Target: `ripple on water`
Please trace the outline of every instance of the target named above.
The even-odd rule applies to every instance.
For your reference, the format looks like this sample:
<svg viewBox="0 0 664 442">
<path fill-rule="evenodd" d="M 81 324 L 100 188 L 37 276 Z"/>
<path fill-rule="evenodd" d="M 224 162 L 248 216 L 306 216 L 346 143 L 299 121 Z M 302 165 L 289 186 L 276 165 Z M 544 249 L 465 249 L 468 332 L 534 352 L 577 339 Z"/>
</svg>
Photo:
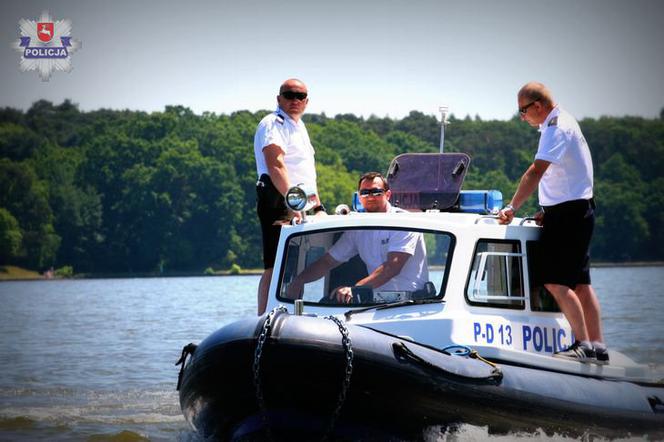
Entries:
<svg viewBox="0 0 664 442">
<path fill-rule="evenodd" d="M 24 416 L 18 416 L 16 417 L 10 417 L 4 418 L 0 417 L 0 430 L 11 430 L 26 429 L 33 428 L 36 422 L 35 420 Z"/>
<path fill-rule="evenodd" d="M 255 295 L 259 277 L 245 276 L 222 278 L 171 278 L 14 282 L 0 284 L 0 361 L 12 361 L 4 365 L 0 385 L 0 440 L 23 441 L 68 441 L 102 440 L 206 442 L 188 428 L 180 410 L 175 385 L 178 369 L 174 365 L 184 344 L 200 341 L 223 325 L 255 314 Z M 611 348 L 624 352 L 638 361 L 664 364 L 664 331 L 664 322 L 660 320 L 664 279 L 664 267 L 656 268 L 593 268 L 593 279 L 602 307 L 605 334 Z M 461 425 L 452 429 L 431 428 L 422 437 L 428 441 L 446 441 L 579 440 L 562 434 L 524 433 L 493 434 L 483 427 Z M 589 433 L 582 440 L 605 441 Z"/>
<path fill-rule="evenodd" d="M 87 437 L 87 442 L 137 442 L 150 441 L 150 438 L 140 434 L 132 431 L 126 430 L 111 434 L 94 434 Z"/>
</svg>

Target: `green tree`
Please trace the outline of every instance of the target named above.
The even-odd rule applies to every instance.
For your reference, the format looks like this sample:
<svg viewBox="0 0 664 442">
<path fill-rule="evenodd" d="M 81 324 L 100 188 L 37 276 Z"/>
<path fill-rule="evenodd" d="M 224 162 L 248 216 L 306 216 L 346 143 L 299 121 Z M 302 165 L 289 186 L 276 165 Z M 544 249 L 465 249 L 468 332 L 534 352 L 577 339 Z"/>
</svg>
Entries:
<svg viewBox="0 0 664 442">
<path fill-rule="evenodd" d="M 313 139 L 315 148 L 330 149 L 338 153 L 348 170 L 361 173 L 371 170 L 385 172 L 394 154 L 394 148 L 384 141 L 373 132 L 365 132 L 356 124 L 346 121 L 329 121 Z"/>
<path fill-rule="evenodd" d="M 337 205 L 342 204 L 346 204 L 350 206 L 352 203 L 352 196 L 357 187 L 357 182 L 359 175 L 348 172 L 341 164 L 334 166 L 322 164 L 317 164 L 317 179 L 320 198 L 324 205 L 327 207 L 328 213 L 332 213 Z"/>
<path fill-rule="evenodd" d="M 39 181 L 33 169 L 23 162 L 19 163 L 2 158 L 0 162 L 0 205 L 13 215 L 18 222 L 23 241 L 19 256 L 16 262 L 32 268 L 42 268 L 53 264 L 60 241 L 60 237 L 55 232 L 52 224 L 53 216 L 47 198 L 47 192 L 43 183 Z"/>
<path fill-rule="evenodd" d="M 57 254 L 56 265 L 72 265 L 79 271 L 89 272 L 93 270 L 92 264 L 101 244 L 101 238 L 98 234 L 101 224 L 101 197 L 90 185 L 83 183 L 84 188 L 80 187 L 77 180 L 77 172 L 83 159 L 82 151 L 69 148 L 50 147 L 42 149 L 41 154 L 33 160 L 37 174 L 45 181 L 48 191 L 48 200 L 54 216 L 53 223 L 54 228 L 62 240 Z"/>
<path fill-rule="evenodd" d="M 643 214 L 649 228 L 650 234 L 649 240 L 644 240 L 643 253 L 643 259 L 650 260 L 662 260 L 663 257 L 662 250 L 664 250 L 664 230 L 660 226 L 664 226 L 664 176 L 654 180 L 646 186 L 645 194 L 641 196 L 644 202 L 646 209 Z"/>
<path fill-rule="evenodd" d="M 1 207 L 0 208 L 0 263 L 8 263 L 18 256 L 21 247 L 22 237 L 18 222 L 9 211 Z"/>
<path fill-rule="evenodd" d="M 270 111 L 196 114 L 184 106 L 167 106 L 163 112 L 116 111 L 105 109 L 82 113 L 69 99 L 57 105 L 40 99 L 26 112 L 10 108 L 0 108 L 0 201 L 3 235 L 3 260 L 30 267 L 71 266 L 79 271 L 106 272 L 177 270 L 201 271 L 206 268 L 226 268 L 234 263 L 243 267 L 259 267 L 261 262 L 260 230 L 255 212 L 256 171 L 252 145 L 257 122 Z M 664 118 L 604 117 L 579 122 L 592 150 L 595 171 L 598 214 L 593 253 L 595 259 L 607 260 L 664 259 L 664 238 L 659 227 L 664 221 L 664 184 L 661 171 L 664 167 Z M 385 172 L 394 155 L 409 152 L 437 152 L 441 128 L 435 116 L 413 111 L 401 119 L 371 116 L 367 119 L 346 113 L 330 118 L 323 114 L 308 114 L 304 117 L 316 154 L 320 198 L 331 211 L 338 203 L 349 203 L 360 174 L 370 170 Z M 452 115 L 446 130 L 445 152 L 468 152 L 472 159 L 463 189 L 500 189 L 506 201 L 510 199 L 523 172 L 534 159 L 539 134 L 515 115 L 508 121 L 494 121 L 468 116 L 461 120 Z M 533 195 L 519 214 L 530 215 L 537 209 L 537 198 Z"/>
<path fill-rule="evenodd" d="M 615 153 L 601 166 L 602 173 L 595 187 L 595 197 L 598 207 L 597 225 L 599 234 L 593 244 L 593 253 L 597 253 L 605 259 L 612 261 L 629 261 L 639 259 L 643 257 L 645 250 L 644 246 L 650 241 L 650 228 L 645 217 L 646 207 L 644 195 L 646 188 L 645 184 L 641 181 L 638 170 L 626 162 L 620 153 Z"/>
<path fill-rule="evenodd" d="M 24 160 L 35 155 L 35 152 L 39 151 L 43 144 L 43 139 L 37 135 L 27 127 L 13 123 L 0 123 L 0 157 L 7 158 L 16 161 Z"/>
</svg>

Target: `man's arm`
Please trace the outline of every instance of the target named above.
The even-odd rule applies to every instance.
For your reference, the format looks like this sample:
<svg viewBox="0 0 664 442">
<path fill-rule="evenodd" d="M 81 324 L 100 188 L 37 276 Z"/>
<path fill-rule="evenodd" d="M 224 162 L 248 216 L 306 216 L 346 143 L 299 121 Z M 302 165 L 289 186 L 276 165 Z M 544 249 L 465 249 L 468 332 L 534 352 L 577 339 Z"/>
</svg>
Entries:
<svg viewBox="0 0 664 442">
<path fill-rule="evenodd" d="M 509 224 L 514 217 L 515 213 L 538 187 L 539 182 L 551 163 L 547 161 L 536 159 L 525 172 L 520 181 L 517 189 L 510 203 L 513 209 L 508 208 L 504 209 L 499 212 L 499 222 L 502 224 Z"/>
<path fill-rule="evenodd" d="M 271 144 L 263 148 L 263 152 L 268 170 L 268 173 L 276 189 L 284 196 L 293 184 L 290 183 L 284 160 L 284 152 L 282 148 L 275 144 Z M 320 200 L 318 195 L 315 195 L 316 207 L 321 205 Z M 322 214 L 327 215 L 323 212 L 318 212 L 316 215 Z"/>
<path fill-rule="evenodd" d="M 386 261 L 375 269 L 371 274 L 357 282 L 356 285 L 361 286 L 369 286 L 373 288 L 377 288 L 383 285 L 400 273 L 407 261 L 411 256 L 410 254 L 403 252 L 389 252 Z"/>
<path fill-rule="evenodd" d="M 271 144 L 263 148 L 263 153 L 266 163 L 268 169 L 268 173 L 276 189 L 284 196 L 290 187 L 290 184 L 287 171 L 284 160 L 284 152 L 282 148 L 275 144 Z"/>
<path fill-rule="evenodd" d="M 325 255 L 308 267 L 304 269 L 301 273 L 297 275 L 289 285 L 287 289 L 287 294 L 289 298 L 296 299 L 301 296 L 304 284 L 320 279 L 323 276 L 330 270 L 338 266 L 341 262 L 337 262 L 328 252 Z"/>
<path fill-rule="evenodd" d="M 366 277 L 358 281 L 355 286 L 368 286 L 374 289 L 383 285 L 395 276 L 399 274 L 407 261 L 412 256 L 404 252 L 388 252 L 387 260 Z M 352 299 L 351 287 L 339 287 L 331 293 L 331 297 L 336 297 L 337 302 L 342 303 L 350 303 Z"/>
</svg>

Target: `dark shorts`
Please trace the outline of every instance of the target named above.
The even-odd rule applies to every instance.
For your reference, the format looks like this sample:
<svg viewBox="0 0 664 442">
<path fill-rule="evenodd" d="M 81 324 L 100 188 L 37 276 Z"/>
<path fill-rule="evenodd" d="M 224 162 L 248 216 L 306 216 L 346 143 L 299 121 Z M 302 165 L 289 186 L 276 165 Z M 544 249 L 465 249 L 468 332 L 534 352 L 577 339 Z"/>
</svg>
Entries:
<svg viewBox="0 0 664 442">
<path fill-rule="evenodd" d="M 283 196 L 277 191 L 268 175 L 264 174 L 259 178 L 256 189 L 257 195 L 257 212 L 261 225 L 263 248 L 263 261 L 265 269 L 273 268 L 281 229 L 281 225 L 273 225 L 277 221 L 282 221 L 287 219 L 289 214 L 285 204 Z"/>
<path fill-rule="evenodd" d="M 575 200 L 544 208 L 543 228 L 541 240 L 542 252 L 542 270 L 543 283 L 552 283 L 566 286 L 574 289 L 577 284 L 591 284 L 589 268 L 590 264 L 589 247 L 593 232 L 595 222 L 594 211 L 595 206 L 593 200 Z"/>
</svg>

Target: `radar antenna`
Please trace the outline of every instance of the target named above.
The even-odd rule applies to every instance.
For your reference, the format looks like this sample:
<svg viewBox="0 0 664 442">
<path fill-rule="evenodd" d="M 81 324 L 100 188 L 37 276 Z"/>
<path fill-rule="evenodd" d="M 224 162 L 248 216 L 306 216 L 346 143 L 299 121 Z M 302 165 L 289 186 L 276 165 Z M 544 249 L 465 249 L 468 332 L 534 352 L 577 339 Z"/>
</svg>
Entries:
<svg viewBox="0 0 664 442">
<path fill-rule="evenodd" d="M 448 118 L 448 114 L 449 108 L 446 104 L 439 107 L 439 111 L 441 114 L 441 124 L 440 147 L 440 153 L 444 153 L 444 147 L 445 127 L 449 123 Z"/>
</svg>

